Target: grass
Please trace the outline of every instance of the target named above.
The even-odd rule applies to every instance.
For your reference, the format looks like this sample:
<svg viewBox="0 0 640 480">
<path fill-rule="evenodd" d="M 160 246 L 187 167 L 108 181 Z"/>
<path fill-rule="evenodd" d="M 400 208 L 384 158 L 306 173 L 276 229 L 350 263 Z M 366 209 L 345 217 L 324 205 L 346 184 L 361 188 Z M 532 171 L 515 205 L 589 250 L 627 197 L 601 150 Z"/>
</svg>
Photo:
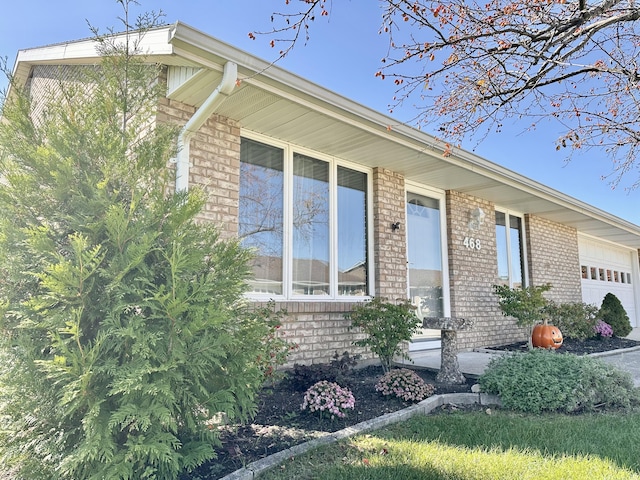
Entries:
<svg viewBox="0 0 640 480">
<path fill-rule="evenodd" d="M 425 480 L 454 479 L 458 480 L 485 479 L 581 479 L 640 479 L 640 457 L 637 453 L 640 442 L 640 412 L 613 413 L 572 416 L 558 414 L 528 415 L 493 410 L 490 415 L 484 412 L 469 412 L 417 417 L 369 434 L 357 436 L 292 459 L 260 476 L 260 480 L 306 479 L 339 480 L 361 479 L 374 480 L 380 479 Z"/>
</svg>

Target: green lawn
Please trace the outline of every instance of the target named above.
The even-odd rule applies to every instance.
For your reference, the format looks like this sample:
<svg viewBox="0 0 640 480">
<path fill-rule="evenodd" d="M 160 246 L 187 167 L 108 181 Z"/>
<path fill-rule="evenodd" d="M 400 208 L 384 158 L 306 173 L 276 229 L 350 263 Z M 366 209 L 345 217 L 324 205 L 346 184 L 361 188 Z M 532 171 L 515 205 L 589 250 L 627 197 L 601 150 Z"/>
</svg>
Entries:
<svg viewBox="0 0 640 480">
<path fill-rule="evenodd" d="M 602 414 L 571 416 L 553 414 L 527 415 L 493 410 L 490 415 L 484 412 L 447 414 L 415 417 L 409 420 L 366 435 L 361 435 L 293 459 L 259 477 L 261 479 L 308 479 L 337 480 L 362 479 L 415 480 L 446 479 L 468 480 L 475 479 L 548 479 L 559 480 L 640 479 L 640 413 Z"/>
</svg>

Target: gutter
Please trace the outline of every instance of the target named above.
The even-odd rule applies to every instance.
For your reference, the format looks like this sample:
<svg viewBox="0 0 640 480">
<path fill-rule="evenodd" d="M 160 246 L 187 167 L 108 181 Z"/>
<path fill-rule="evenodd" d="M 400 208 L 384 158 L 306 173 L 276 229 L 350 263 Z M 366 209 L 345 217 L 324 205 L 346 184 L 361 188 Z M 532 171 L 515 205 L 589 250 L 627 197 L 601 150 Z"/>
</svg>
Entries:
<svg viewBox="0 0 640 480">
<path fill-rule="evenodd" d="M 187 192 L 189 185 L 190 153 L 190 141 L 193 136 L 207 120 L 234 90 L 237 80 L 237 64 L 229 61 L 224 66 L 223 76 L 219 85 L 209 96 L 184 126 L 180 132 L 178 139 L 178 152 L 176 162 L 175 192 Z"/>
</svg>

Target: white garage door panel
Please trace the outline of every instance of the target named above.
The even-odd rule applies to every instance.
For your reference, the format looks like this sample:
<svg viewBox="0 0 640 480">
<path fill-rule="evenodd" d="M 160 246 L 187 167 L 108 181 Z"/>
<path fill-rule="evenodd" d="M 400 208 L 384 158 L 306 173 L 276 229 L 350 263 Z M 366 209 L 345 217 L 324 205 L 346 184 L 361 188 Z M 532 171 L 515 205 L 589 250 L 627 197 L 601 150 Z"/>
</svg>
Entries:
<svg viewBox="0 0 640 480">
<path fill-rule="evenodd" d="M 636 269 L 633 264 L 635 256 L 633 250 L 613 245 L 590 238 L 579 236 L 579 243 L 580 260 L 583 271 L 582 288 L 583 301 L 600 307 L 604 296 L 608 293 L 612 293 L 618 297 L 627 312 L 632 326 L 637 326 L 637 313 L 635 294 Z M 630 278 L 633 283 L 628 283 Z"/>
<path fill-rule="evenodd" d="M 586 303 L 592 304 L 600 307 L 605 296 L 610 292 L 616 295 L 624 307 L 629 317 L 632 326 L 636 326 L 636 313 L 633 289 L 631 288 L 624 289 L 619 287 L 617 288 L 608 282 L 603 282 L 605 285 L 593 285 L 593 281 L 583 280 L 582 287 L 583 301 Z"/>
</svg>

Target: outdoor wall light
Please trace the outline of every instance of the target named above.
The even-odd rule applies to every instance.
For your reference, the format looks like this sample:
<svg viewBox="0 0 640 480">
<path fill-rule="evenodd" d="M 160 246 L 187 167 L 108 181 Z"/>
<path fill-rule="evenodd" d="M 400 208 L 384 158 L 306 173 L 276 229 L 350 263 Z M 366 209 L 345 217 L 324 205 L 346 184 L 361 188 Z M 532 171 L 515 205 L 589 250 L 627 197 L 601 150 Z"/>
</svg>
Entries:
<svg viewBox="0 0 640 480">
<path fill-rule="evenodd" d="M 470 216 L 469 227 L 472 230 L 478 230 L 484 221 L 486 215 L 482 208 L 478 207 L 477 208 L 471 209 L 469 213 Z"/>
<path fill-rule="evenodd" d="M 391 224 L 391 230 L 394 232 L 400 229 L 400 222 L 395 222 Z"/>
</svg>

